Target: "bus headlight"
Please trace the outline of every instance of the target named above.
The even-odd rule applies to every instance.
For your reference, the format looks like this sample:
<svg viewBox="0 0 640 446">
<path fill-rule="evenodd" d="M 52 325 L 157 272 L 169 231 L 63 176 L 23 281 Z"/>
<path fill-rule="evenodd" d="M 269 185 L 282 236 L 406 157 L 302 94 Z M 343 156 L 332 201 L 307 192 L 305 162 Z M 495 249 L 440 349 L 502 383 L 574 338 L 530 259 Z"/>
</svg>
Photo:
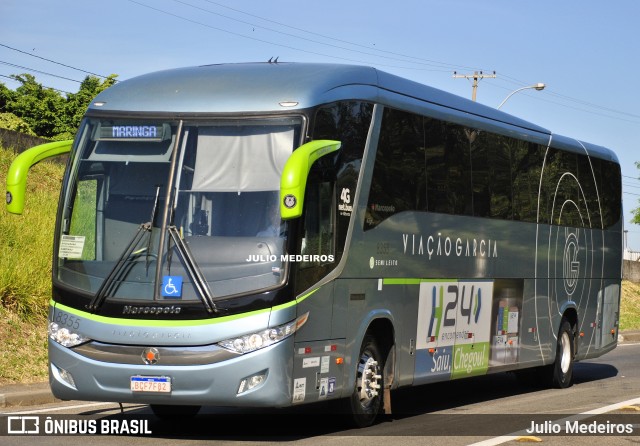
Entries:
<svg viewBox="0 0 640 446">
<path fill-rule="evenodd" d="M 89 338 L 74 332 L 70 330 L 66 327 L 60 327 L 56 322 L 50 322 L 48 329 L 49 338 L 62 345 L 66 347 L 73 347 L 88 341 L 91 339 Z"/>
<path fill-rule="evenodd" d="M 248 334 L 242 336 L 221 341 L 218 345 L 232 352 L 243 354 L 251 352 L 277 343 L 290 336 L 302 327 L 307 320 L 309 312 L 288 323 L 282 325 L 257 332 Z"/>
</svg>

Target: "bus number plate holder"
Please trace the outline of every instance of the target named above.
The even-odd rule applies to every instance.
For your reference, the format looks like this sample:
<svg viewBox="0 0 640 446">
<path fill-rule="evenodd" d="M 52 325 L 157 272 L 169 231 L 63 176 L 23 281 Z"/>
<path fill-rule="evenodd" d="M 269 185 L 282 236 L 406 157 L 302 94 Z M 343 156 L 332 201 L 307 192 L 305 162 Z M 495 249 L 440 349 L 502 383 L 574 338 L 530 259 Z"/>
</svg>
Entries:
<svg viewBox="0 0 640 446">
<path fill-rule="evenodd" d="M 171 393 L 171 378 L 166 376 L 142 376 L 138 375 L 136 376 L 132 376 L 130 380 L 130 390 L 133 392 L 156 393 Z"/>
</svg>

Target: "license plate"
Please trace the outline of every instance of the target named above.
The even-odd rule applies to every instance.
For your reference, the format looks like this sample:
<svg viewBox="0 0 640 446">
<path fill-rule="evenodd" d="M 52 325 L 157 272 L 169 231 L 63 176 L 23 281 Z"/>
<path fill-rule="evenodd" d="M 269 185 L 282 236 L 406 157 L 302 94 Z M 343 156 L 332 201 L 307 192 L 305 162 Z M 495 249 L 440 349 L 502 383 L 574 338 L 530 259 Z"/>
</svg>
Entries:
<svg viewBox="0 0 640 446">
<path fill-rule="evenodd" d="M 151 376 L 132 376 L 130 380 L 130 387 L 131 391 L 136 392 L 163 393 L 171 393 L 171 377 Z"/>
</svg>

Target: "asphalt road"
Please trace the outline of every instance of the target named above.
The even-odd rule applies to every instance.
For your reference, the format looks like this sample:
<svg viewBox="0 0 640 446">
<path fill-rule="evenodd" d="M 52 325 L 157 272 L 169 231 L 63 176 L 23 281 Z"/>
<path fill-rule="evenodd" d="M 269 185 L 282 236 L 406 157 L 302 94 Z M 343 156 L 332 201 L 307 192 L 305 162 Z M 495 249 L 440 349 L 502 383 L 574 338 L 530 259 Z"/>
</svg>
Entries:
<svg viewBox="0 0 640 446">
<path fill-rule="evenodd" d="M 375 425 L 365 429 L 351 429 L 323 406 L 291 410 L 255 411 L 206 407 L 192 420 L 160 420 L 152 415 L 147 406 L 125 405 L 123 414 L 118 405 L 74 401 L 5 408 L 0 417 L 0 432 L 6 432 L 10 416 L 14 431 L 24 419 L 27 426 L 37 420 L 42 433 L 47 422 L 51 431 L 67 432 L 74 429 L 96 430 L 94 435 L 33 435 L 13 434 L 0 437 L 2 445 L 92 445 L 119 444 L 164 446 L 177 444 L 232 444 L 237 446 L 282 444 L 293 445 L 414 445 L 437 444 L 441 446 L 519 444 L 524 441 L 539 441 L 548 445 L 626 445 L 640 441 L 640 343 L 623 344 L 603 357 L 575 364 L 574 385 L 568 389 L 530 388 L 521 386 L 511 374 L 497 374 L 397 391 L 392 394 L 392 414 L 386 415 Z M 104 426 L 105 432 L 128 431 L 130 435 L 100 435 Z M 587 435 L 565 432 L 567 428 L 584 429 Z M 605 435 L 594 435 L 588 430 L 604 429 Z M 539 431 L 529 432 L 533 422 Z M 558 434 L 551 434 L 559 427 L 563 430 Z"/>
</svg>

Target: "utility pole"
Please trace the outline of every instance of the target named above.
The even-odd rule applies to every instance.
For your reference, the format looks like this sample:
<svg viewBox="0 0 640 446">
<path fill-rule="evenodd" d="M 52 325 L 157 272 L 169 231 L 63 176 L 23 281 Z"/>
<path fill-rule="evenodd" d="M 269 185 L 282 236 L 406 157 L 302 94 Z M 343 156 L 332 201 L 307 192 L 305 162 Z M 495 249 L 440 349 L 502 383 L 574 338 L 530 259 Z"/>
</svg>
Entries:
<svg viewBox="0 0 640 446">
<path fill-rule="evenodd" d="M 472 92 L 472 100 L 476 102 L 476 98 L 478 83 L 479 79 L 488 78 L 496 78 L 496 74 L 495 70 L 492 74 L 485 74 L 481 71 L 479 72 L 475 71 L 473 75 L 464 75 L 458 74 L 454 70 L 453 77 L 456 78 L 460 78 L 473 79 Z"/>
</svg>

